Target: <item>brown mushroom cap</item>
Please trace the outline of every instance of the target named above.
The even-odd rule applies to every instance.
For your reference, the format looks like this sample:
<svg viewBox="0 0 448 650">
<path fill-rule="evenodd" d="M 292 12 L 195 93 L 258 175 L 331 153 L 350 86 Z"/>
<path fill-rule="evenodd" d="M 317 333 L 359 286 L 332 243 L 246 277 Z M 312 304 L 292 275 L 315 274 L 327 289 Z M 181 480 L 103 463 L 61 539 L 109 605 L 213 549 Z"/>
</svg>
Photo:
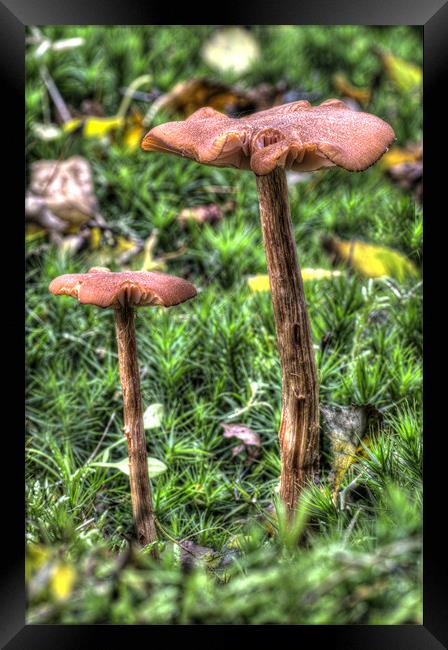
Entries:
<svg viewBox="0 0 448 650">
<path fill-rule="evenodd" d="M 49 285 L 49 291 L 56 295 L 67 295 L 78 299 L 80 303 L 95 305 L 102 308 L 123 306 L 127 304 L 133 306 L 159 305 L 168 307 L 182 303 L 196 295 L 196 289 L 190 282 L 178 277 L 156 272 L 113 272 L 103 267 L 94 267 L 84 274 L 68 274 L 56 277 Z"/>
<path fill-rule="evenodd" d="M 170 122 L 154 127 L 144 138 L 141 145 L 144 150 L 165 152 L 189 158 L 208 165 L 249 169 L 259 175 L 268 174 L 278 166 L 297 171 L 311 171 L 324 167 L 337 165 L 349 171 L 362 171 L 376 162 L 386 151 L 395 138 L 394 131 L 386 122 L 371 114 L 353 110 L 340 100 L 330 99 L 317 106 L 312 106 L 306 101 L 292 102 L 237 119 L 228 117 L 210 107 L 199 109 L 184 121 Z"/>
</svg>

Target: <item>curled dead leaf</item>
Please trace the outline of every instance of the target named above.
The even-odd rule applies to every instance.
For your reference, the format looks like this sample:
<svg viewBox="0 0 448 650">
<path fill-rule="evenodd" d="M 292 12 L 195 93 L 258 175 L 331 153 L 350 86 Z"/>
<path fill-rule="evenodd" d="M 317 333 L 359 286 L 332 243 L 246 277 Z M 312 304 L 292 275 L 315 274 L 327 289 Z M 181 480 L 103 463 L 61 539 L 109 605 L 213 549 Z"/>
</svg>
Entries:
<svg viewBox="0 0 448 650">
<path fill-rule="evenodd" d="M 247 464 L 251 465 L 259 455 L 261 446 L 261 440 L 259 434 L 242 424 L 232 424 L 222 423 L 221 425 L 224 430 L 223 437 L 228 438 L 236 438 L 242 442 L 232 449 L 232 456 L 234 457 L 246 450 L 247 452 Z"/>
<path fill-rule="evenodd" d="M 97 202 L 94 190 L 92 173 L 89 163 L 80 156 L 74 156 L 64 161 L 50 160 L 42 160 L 34 162 L 31 166 L 31 178 L 29 192 L 27 196 L 26 211 L 30 218 L 36 219 L 43 211 L 48 210 L 56 217 L 66 223 L 68 228 L 72 226 L 79 226 L 95 216 L 97 212 Z"/>
<path fill-rule="evenodd" d="M 246 92 L 223 83 L 214 81 L 204 78 L 197 78 L 178 83 L 168 92 L 158 97 L 149 109 L 144 119 L 144 124 L 148 125 L 159 111 L 162 110 L 169 114 L 177 114 L 183 117 L 187 117 L 203 106 L 209 106 L 219 111 L 225 111 L 232 107 L 240 111 L 252 108 L 252 103 Z"/>
</svg>

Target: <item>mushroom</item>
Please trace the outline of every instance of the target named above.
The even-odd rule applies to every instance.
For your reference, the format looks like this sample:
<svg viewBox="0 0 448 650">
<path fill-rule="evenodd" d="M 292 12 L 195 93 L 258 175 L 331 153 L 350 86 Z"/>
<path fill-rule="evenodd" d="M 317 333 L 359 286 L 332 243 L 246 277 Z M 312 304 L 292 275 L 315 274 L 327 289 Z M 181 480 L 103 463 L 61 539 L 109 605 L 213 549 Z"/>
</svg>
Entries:
<svg viewBox="0 0 448 650">
<path fill-rule="evenodd" d="M 148 473 L 146 444 L 143 421 L 134 316 L 134 307 L 150 305 L 159 305 L 169 307 L 179 304 L 195 296 L 197 291 L 192 284 L 181 278 L 156 272 L 112 272 L 104 267 L 95 267 L 83 274 L 69 274 L 56 277 L 49 285 L 49 291 L 56 295 L 65 295 L 77 298 L 80 303 L 114 309 L 120 376 L 123 393 L 124 429 L 128 444 L 130 486 L 133 516 L 138 543 L 143 546 L 155 542 L 157 538 Z M 156 549 L 152 549 L 152 556 L 157 557 Z"/>
<path fill-rule="evenodd" d="M 165 152 L 189 158 L 208 165 L 251 170 L 256 174 L 261 223 L 270 282 L 282 372 L 282 411 L 279 435 L 282 466 L 280 485 L 280 496 L 289 513 L 295 509 L 303 486 L 317 477 L 319 469 L 319 387 L 309 321 L 291 221 L 285 170 L 310 171 L 337 165 L 349 171 L 362 171 L 372 165 L 385 153 L 395 137 L 394 131 L 386 122 L 371 114 L 352 110 L 340 100 L 330 99 L 315 107 L 307 101 L 298 101 L 278 106 L 236 119 L 227 116 L 209 107 L 201 108 L 184 121 L 171 122 L 155 126 L 144 138 L 141 145 L 144 150 Z"/>
</svg>

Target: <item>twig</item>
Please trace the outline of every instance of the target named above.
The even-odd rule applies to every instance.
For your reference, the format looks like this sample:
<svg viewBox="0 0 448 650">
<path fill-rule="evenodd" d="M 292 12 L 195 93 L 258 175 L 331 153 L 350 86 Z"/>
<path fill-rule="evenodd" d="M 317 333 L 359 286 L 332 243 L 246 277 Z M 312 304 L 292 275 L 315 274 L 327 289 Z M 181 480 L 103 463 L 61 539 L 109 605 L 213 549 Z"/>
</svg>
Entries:
<svg viewBox="0 0 448 650">
<path fill-rule="evenodd" d="M 71 119 L 71 115 L 54 81 L 50 75 L 46 67 L 43 64 L 40 68 L 40 73 L 45 84 L 47 88 L 48 92 L 63 123 L 67 122 Z"/>
<path fill-rule="evenodd" d="M 341 510 L 344 510 L 346 505 L 346 497 L 350 492 L 352 490 L 359 484 L 359 481 L 362 475 L 362 473 L 361 473 L 346 486 L 339 494 L 340 506 Z"/>
<path fill-rule="evenodd" d="M 95 521 L 95 518 L 93 517 L 91 518 L 86 520 L 75 529 L 77 531 L 79 531 L 86 527 Z"/>
</svg>

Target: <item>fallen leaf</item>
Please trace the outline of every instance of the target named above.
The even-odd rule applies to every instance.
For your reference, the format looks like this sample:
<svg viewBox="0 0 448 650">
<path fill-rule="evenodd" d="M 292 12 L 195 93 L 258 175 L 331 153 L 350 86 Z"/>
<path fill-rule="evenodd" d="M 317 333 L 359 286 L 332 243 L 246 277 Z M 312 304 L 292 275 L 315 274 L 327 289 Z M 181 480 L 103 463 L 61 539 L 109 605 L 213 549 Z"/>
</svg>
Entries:
<svg viewBox="0 0 448 650">
<path fill-rule="evenodd" d="M 359 406 L 321 406 L 320 411 L 322 418 L 322 431 L 330 440 L 331 450 L 333 458 L 330 479 L 332 486 L 332 495 L 335 500 L 346 472 L 356 459 L 356 452 L 365 435 L 368 421 L 366 408 Z"/>
<path fill-rule="evenodd" d="M 232 72 L 236 74 L 241 74 L 247 71 L 260 57 L 260 48 L 258 43 L 249 31 L 241 27 L 236 26 L 234 27 L 226 27 L 217 31 L 207 40 L 202 49 L 202 56 L 205 62 L 211 67 L 223 72 Z"/>
<path fill-rule="evenodd" d="M 162 272 L 166 270 L 166 265 L 162 258 L 156 258 L 153 251 L 157 244 L 158 238 L 158 230 L 154 229 L 150 236 L 145 240 L 143 248 L 143 260 L 141 270 L 146 271 L 162 271 Z"/>
<path fill-rule="evenodd" d="M 91 462 L 90 465 L 93 466 L 116 469 L 120 471 L 129 476 L 129 460 L 127 456 L 121 460 L 114 463 L 112 462 Z M 148 474 L 151 479 L 161 474 L 166 471 L 167 467 L 163 462 L 155 458 L 148 457 Z"/>
<path fill-rule="evenodd" d="M 240 111 L 253 107 L 253 103 L 247 96 L 247 92 L 232 87 L 221 82 L 212 81 L 202 77 L 181 82 L 175 85 L 169 92 L 162 95 L 152 104 L 144 118 L 144 123 L 147 127 L 157 113 L 162 109 L 169 114 L 177 114 L 183 117 L 187 117 L 203 106 L 210 106 L 219 111 L 226 112 L 230 106 Z"/>
<path fill-rule="evenodd" d="M 336 238 L 323 236 L 320 240 L 325 251 L 331 256 L 334 263 L 344 263 L 367 277 L 392 277 L 399 281 L 403 281 L 406 277 L 418 275 L 418 271 L 415 265 L 404 255 L 384 246 L 375 245 L 355 240 L 347 241 L 340 240 Z"/>
<path fill-rule="evenodd" d="M 144 422 L 144 426 L 145 430 L 156 428 L 160 427 L 164 416 L 164 408 L 163 404 L 159 403 L 153 403 L 145 410 L 143 418 Z"/>
<path fill-rule="evenodd" d="M 146 127 L 143 124 L 143 115 L 138 111 L 134 111 L 126 118 L 125 128 L 123 134 L 123 141 L 125 148 L 132 151 L 140 147 L 140 142 L 146 131 Z"/>
<path fill-rule="evenodd" d="M 33 574 L 48 562 L 51 554 L 49 549 L 39 544 L 27 544 L 26 548 L 25 567 L 25 579 L 27 583 Z"/>
<path fill-rule="evenodd" d="M 332 77 L 333 85 L 339 94 L 352 99 L 364 105 L 368 104 L 371 98 L 371 88 L 364 88 L 356 87 L 350 83 L 348 79 L 341 73 L 337 73 Z"/>
<path fill-rule="evenodd" d="M 395 165 L 388 170 L 388 174 L 398 185 L 404 189 L 413 191 L 417 199 L 421 204 L 423 195 L 423 165 L 422 161 L 417 161 L 415 162 L 407 162 Z"/>
<path fill-rule="evenodd" d="M 96 250 L 100 248 L 102 237 L 102 232 L 100 228 L 96 226 L 95 226 L 90 229 L 90 247 L 92 250 Z"/>
<path fill-rule="evenodd" d="M 83 136 L 87 138 L 103 138 L 112 132 L 123 127 L 125 124 L 125 119 L 122 117 L 104 117 L 89 116 L 82 118 L 73 118 L 65 122 L 62 128 L 65 133 L 70 133 L 82 128 Z"/>
<path fill-rule="evenodd" d="M 377 53 L 381 60 L 387 74 L 400 90 L 405 91 L 411 91 L 421 88 L 423 76 L 421 67 L 411 63 L 399 57 L 393 55 L 387 52 L 377 51 Z"/>
<path fill-rule="evenodd" d="M 397 146 L 393 147 L 387 152 L 383 156 L 379 162 L 381 168 L 388 170 L 397 165 L 404 163 L 414 163 L 422 160 L 423 152 L 423 148 L 421 143 L 416 143 L 414 144 L 410 144 L 403 148 Z"/>
<path fill-rule="evenodd" d="M 88 161 L 80 156 L 74 156 L 64 161 L 50 160 L 40 160 L 31 164 L 31 172 L 30 191 L 27 197 L 29 201 L 28 210 L 34 209 L 38 212 L 46 208 L 55 216 L 67 223 L 67 227 L 73 225 L 78 227 L 93 217 L 97 211 L 97 203 L 94 191 L 92 172 Z M 29 202 L 34 200 L 34 206 Z M 38 204 L 40 200 L 40 208 Z"/>
<path fill-rule="evenodd" d="M 53 596 L 60 601 L 66 600 L 72 593 L 76 578 L 76 571 L 72 565 L 65 563 L 58 562 L 54 567 L 49 586 Z"/>
<path fill-rule="evenodd" d="M 224 423 L 220 426 L 222 426 L 224 430 L 223 437 L 228 438 L 235 437 L 242 441 L 245 446 L 250 446 L 261 447 L 261 442 L 259 434 L 253 431 L 249 428 L 244 425 L 238 424 L 228 424 Z"/>
<path fill-rule="evenodd" d="M 91 238 L 91 249 L 94 251 L 90 257 L 90 264 L 93 266 L 102 266 L 107 267 L 114 263 L 121 267 L 126 265 L 143 251 L 143 243 L 139 239 L 128 237 L 121 235 L 114 235 L 109 231 L 98 232 L 99 228 Z M 103 245 L 103 236 L 105 240 Z"/>
<path fill-rule="evenodd" d="M 219 205 L 213 204 L 209 204 L 205 205 L 200 205 L 190 208 L 186 208 L 181 211 L 177 217 L 177 220 L 181 223 L 194 221 L 198 223 L 215 223 L 219 221 L 223 218 L 223 212 Z"/>
<path fill-rule="evenodd" d="M 408 144 L 405 148 L 394 147 L 384 155 L 380 162 L 381 167 L 385 170 L 392 180 L 405 190 L 411 190 L 415 194 L 417 201 L 422 202 L 423 190 L 423 148 L 421 143 Z"/>
<path fill-rule="evenodd" d="M 203 564 L 212 568 L 220 564 L 221 557 L 219 553 L 212 548 L 199 545 L 190 540 L 182 540 L 178 542 L 180 550 L 180 560 L 182 568 L 188 571 L 196 566 Z"/>
<path fill-rule="evenodd" d="M 258 455 L 261 447 L 261 440 L 259 434 L 244 425 L 238 424 L 230 424 L 222 423 L 221 425 L 224 430 L 223 437 L 228 438 L 236 438 L 242 442 L 242 444 L 238 445 L 232 449 L 232 456 L 235 456 L 241 453 L 245 450 L 247 451 L 247 464 L 250 465 L 254 462 Z"/>
<path fill-rule="evenodd" d="M 185 208 L 178 214 L 177 219 L 180 223 L 187 223 L 191 221 L 198 223 L 216 223 L 222 219 L 225 213 L 235 207 L 235 201 L 229 201 L 222 206 L 215 204 L 197 205 L 190 208 Z"/>
<path fill-rule="evenodd" d="M 281 81 L 276 84 L 263 83 L 249 89 L 236 85 L 230 85 L 205 78 L 197 78 L 178 83 L 168 92 L 160 95 L 149 108 L 143 120 L 145 127 L 149 126 L 157 113 L 162 109 L 167 113 L 187 117 L 200 108 L 208 105 L 232 117 L 239 117 L 243 112 L 247 114 L 269 108 L 276 105 L 299 100 L 315 101 L 321 97 L 318 93 L 313 93 L 297 88 L 288 88 L 286 81 Z"/>
<path fill-rule="evenodd" d="M 269 276 L 266 274 L 259 274 L 261 275 L 252 276 L 247 279 L 248 286 L 252 292 L 270 291 L 270 287 Z"/>
<path fill-rule="evenodd" d="M 335 270 L 304 268 L 301 271 L 303 281 L 310 281 L 323 279 L 337 277 L 341 275 L 341 271 Z M 270 291 L 269 275 L 261 274 L 260 275 L 252 276 L 247 279 L 247 284 L 252 292 Z"/>
</svg>

